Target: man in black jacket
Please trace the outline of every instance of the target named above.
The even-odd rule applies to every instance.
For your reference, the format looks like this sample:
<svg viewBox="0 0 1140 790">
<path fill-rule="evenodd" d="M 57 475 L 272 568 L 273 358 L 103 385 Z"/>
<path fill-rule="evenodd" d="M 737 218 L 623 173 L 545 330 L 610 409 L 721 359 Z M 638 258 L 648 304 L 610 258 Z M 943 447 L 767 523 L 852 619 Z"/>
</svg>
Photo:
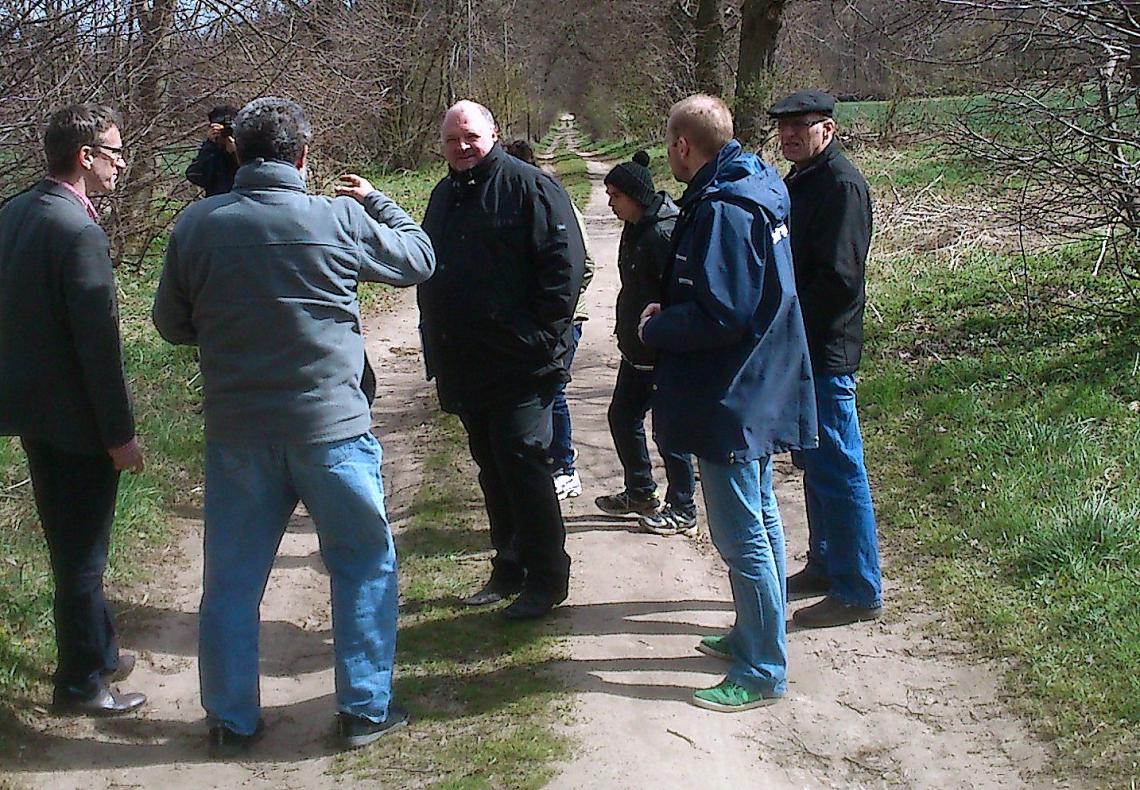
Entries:
<svg viewBox="0 0 1140 790">
<path fill-rule="evenodd" d="M 671 238 L 679 210 L 667 193 L 655 191 L 647 153 L 639 150 L 630 161 L 617 164 L 603 179 L 612 212 L 624 222 L 619 248 L 618 265 L 621 287 L 617 297 L 615 334 L 622 357 L 607 417 L 614 444 L 623 468 L 625 488 L 620 493 L 596 497 L 595 504 L 604 512 L 617 515 L 637 513 L 643 531 L 664 535 L 695 535 L 697 531 L 693 465 L 689 454 L 661 451 L 668 483 L 664 508 L 657 496 L 643 423 L 650 406 L 657 352 L 645 346 L 637 334 L 640 316 L 647 304 L 662 301 L 662 278 L 670 260 Z"/>
<path fill-rule="evenodd" d="M 53 708 L 58 712 L 108 716 L 132 711 L 146 702 L 143 694 L 118 692 L 109 684 L 126 678 L 136 664 L 134 655 L 119 654 L 110 610 L 104 596 L 103 585 L 120 470 L 142 470 L 143 456 L 136 439 L 131 401 L 123 370 L 114 279 L 108 241 L 88 196 L 112 191 L 124 163 L 119 113 L 107 107 L 85 104 L 66 107 L 52 115 L 43 140 L 49 175 L 31 189 L 13 198 L 0 211 L 0 435 L 18 435 L 26 454 L 37 508 L 48 545 L 55 587 L 54 606 L 58 664 L 54 679 Z"/>
<path fill-rule="evenodd" d="M 791 241 L 796 278 L 811 354 L 819 422 L 819 448 L 796 453 L 796 461 L 803 469 L 809 532 L 809 551 L 806 567 L 786 580 L 790 595 L 826 594 L 822 601 L 797 611 L 792 618 L 800 627 L 824 627 L 877 618 L 882 610 L 880 568 L 875 519 L 855 404 L 857 371 L 862 351 L 865 296 L 865 265 L 872 231 L 872 211 L 867 181 L 839 150 L 833 114 L 835 99 L 821 91 L 800 91 L 775 104 L 768 112 L 777 122 L 783 155 L 794 164 L 785 181 L 791 198 Z"/>
<path fill-rule="evenodd" d="M 435 379 L 442 409 L 458 414 L 468 434 L 471 453 L 479 469 L 495 554 L 491 578 L 481 590 L 464 600 L 470 605 L 485 605 L 522 593 L 503 613 L 510 619 L 541 618 L 567 596 L 570 560 L 565 551 L 565 531 L 548 462 L 552 432 L 551 403 L 558 386 L 569 379 L 565 362 L 572 340 L 572 319 L 583 279 L 585 248 L 567 194 L 553 178 L 502 151 L 491 112 L 474 102 L 462 101 L 447 110 L 442 127 L 442 147 L 451 172 L 433 189 L 423 224 L 432 241 L 438 260 L 434 277 L 417 288 L 427 377 Z"/>
<path fill-rule="evenodd" d="M 211 109 L 208 115 L 207 139 L 203 141 L 195 158 L 187 168 L 184 174 L 187 180 L 203 189 L 206 197 L 228 192 L 232 189 L 236 173 L 239 166 L 233 134 L 233 122 L 239 109 L 230 105 L 220 105 Z"/>
</svg>

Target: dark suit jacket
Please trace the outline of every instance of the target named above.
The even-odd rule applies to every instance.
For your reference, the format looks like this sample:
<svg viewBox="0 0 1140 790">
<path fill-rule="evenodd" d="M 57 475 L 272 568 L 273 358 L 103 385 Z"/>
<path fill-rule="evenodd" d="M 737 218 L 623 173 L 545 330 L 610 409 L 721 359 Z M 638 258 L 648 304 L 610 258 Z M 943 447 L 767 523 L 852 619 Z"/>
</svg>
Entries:
<svg viewBox="0 0 1140 790">
<path fill-rule="evenodd" d="M 70 452 L 98 454 L 128 442 L 135 435 L 132 407 L 122 363 L 115 286 L 107 236 L 88 215 L 77 198 L 64 187 L 45 180 L 0 207 L 0 435 L 18 435 L 43 441 Z"/>
</svg>

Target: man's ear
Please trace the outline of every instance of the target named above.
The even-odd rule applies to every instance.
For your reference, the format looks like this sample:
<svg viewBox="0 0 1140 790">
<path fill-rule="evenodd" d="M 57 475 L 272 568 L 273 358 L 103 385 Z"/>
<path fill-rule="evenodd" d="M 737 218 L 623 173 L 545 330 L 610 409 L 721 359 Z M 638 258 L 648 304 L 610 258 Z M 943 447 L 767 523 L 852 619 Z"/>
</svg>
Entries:
<svg viewBox="0 0 1140 790">
<path fill-rule="evenodd" d="M 298 160 L 294 163 L 298 170 L 303 170 L 307 163 L 307 156 L 309 152 L 309 145 L 307 144 L 302 147 Z"/>
</svg>

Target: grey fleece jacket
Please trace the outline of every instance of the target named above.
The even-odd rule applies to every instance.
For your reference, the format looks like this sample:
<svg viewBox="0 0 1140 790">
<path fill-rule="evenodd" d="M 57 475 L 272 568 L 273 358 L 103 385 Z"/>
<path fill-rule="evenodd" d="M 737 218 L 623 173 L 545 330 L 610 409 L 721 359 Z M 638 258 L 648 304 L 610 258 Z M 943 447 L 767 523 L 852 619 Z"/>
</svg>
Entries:
<svg viewBox="0 0 1140 790">
<path fill-rule="evenodd" d="M 359 280 L 409 286 L 429 279 L 436 261 L 429 237 L 403 210 L 380 192 L 370 193 L 363 207 L 353 199 L 308 195 L 300 171 L 287 163 L 257 159 L 239 168 L 233 191 L 202 200 L 183 211 L 171 236 L 152 314 L 157 331 L 171 343 L 199 346 L 205 397 L 206 439 L 226 443 L 327 443 L 360 436 L 371 428 L 369 408 L 360 384 L 364 354 L 357 294 Z"/>
</svg>

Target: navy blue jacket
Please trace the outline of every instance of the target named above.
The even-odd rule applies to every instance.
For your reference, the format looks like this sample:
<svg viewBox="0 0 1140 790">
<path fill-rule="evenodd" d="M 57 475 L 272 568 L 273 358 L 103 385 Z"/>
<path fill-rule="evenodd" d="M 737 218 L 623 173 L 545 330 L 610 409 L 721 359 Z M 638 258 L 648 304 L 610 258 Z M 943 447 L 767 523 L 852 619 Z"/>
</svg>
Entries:
<svg viewBox="0 0 1140 790">
<path fill-rule="evenodd" d="M 665 277 L 663 311 L 645 324 L 644 341 L 659 350 L 652 418 L 657 442 L 666 451 L 687 452 L 717 463 L 742 463 L 791 449 L 809 449 L 817 446 L 817 415 L 806 334 L 796 290 L 787 225 L 789 202 L 787 191 L 777 172 L 732 140 L 698 172 L 681 198 L 681 212 L 673 237 L 673 257 Z"/>
</svg>

